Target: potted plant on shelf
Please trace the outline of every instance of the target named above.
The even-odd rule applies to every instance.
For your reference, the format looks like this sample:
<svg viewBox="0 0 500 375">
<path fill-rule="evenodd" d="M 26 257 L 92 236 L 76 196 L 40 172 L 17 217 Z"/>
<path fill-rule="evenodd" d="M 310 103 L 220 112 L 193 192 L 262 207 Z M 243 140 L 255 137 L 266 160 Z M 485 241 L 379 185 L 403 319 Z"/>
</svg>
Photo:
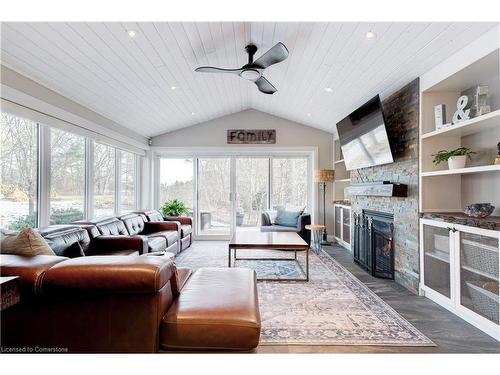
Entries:
<svg viewBox="0 0 500 375">
<path fill-rule="evenodd" d="M 164 216 L 167 217 L 177 217 L 185 214 L 189 211 L 185 204 L 181 201 L 177 199 L 171 199 L 173 200 L 166 201 L 162 207 L 162 211 Z"/>
<path fill-rule="evenodd" d="M 455 169 L 464 168 L 466 163 L 466 159 L 467 157 L 471 158 L 471 155 L 477 153 L 470 150 L 472 149 L 465 147 L 461 147 L 453 150 L 442 150 L 437 153 L 432 155 L 434 158 L 433 163 L 436 165 L 447 161 L 449 169 Z"/>
</svg>

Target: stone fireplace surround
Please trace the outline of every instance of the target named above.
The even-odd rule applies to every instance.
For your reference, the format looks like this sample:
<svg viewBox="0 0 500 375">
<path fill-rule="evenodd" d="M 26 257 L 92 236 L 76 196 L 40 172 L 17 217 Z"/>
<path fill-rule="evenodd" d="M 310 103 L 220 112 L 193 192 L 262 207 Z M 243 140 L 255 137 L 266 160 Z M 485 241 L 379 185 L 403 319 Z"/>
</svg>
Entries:
<svg viewBox="0 0 500 375">
<path fill-rule="evenodd" d="M 361 214 L 363 209 L 388 213 L 394 215 L 394 235 L 395 281 L 417 295 L 419 280 L 419 247 L 418 242 L 419 218 L 418 191 L 419 187 L 418 176 L 418 149 L 419 93 L 419 82 L 417 78 L 383 101 L 383 109 L 389 138 L 395 162 L 390 164 L 360 169 L 351 172 L 351 184 L 364 182 L 385 180 L 408 185 L 408 197 L 402 198 L 390 197 L 356 196 L 351 197 L 352 213 Z"/>
</svg>

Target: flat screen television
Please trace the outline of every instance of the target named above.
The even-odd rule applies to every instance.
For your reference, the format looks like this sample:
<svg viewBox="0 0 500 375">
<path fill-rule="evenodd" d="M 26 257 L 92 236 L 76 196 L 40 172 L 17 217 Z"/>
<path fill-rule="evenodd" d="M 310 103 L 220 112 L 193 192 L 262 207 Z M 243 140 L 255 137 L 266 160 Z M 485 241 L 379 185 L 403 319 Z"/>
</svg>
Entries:
<svg viewBox="0 0 500 375">
<path fill-rule="evenodd" d="M 379 96 L 377 95 L 352 113 L 336 124 L 339 140 L 347 170 L 351 170 L 390 163 L 394 161 L 389 141 L 384 119 L 381 102 Z"/>
</svg>

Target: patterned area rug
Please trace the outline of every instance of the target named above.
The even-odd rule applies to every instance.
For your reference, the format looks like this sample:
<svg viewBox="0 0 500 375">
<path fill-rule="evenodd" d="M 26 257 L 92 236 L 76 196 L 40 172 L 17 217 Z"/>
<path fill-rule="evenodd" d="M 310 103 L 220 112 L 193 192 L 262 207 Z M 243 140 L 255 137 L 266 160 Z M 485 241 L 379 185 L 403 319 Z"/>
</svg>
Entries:
<svg viewBox="0 0 500 375">
<path fill-rule="evenodd" d="M 283 281 L 258 281 L 260 310 L 262 322 L 261 345 L 368 345 L 391 346 L 435 346 L 433 342 L 420 332 L 348 271 L 326 253 L 317 255 L 310 251 L 310 282 Z M 199 241 L 176 258 L 177 265 L 191 268 L 208 267 L 227 267 L 227 242 Z M 294 261 L 241 261 L 236 262 L 236 267 L 247 267 L 256 270 L 258 277 L 284 278 L 289 277 L 303 277 L 302 272 Z M 246 250 L 238 250 L 238 257 L 293 257 L 293 253 L 263 250 L 254 251 Z M 298 253 L 299 262 L 305 263 L 305 254 Z"/>
</svg>

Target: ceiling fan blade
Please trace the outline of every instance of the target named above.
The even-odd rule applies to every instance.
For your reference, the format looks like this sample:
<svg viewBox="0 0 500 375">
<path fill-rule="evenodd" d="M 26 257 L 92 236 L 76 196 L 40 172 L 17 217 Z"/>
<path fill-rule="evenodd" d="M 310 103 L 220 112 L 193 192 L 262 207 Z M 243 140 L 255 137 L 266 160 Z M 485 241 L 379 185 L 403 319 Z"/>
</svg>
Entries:
<svg viewBox="0 0 500 375">
<path fill-rule="evenodd" d="M 239 75 L 241 73 L 241 69 L 227 69 L 214 67 L 206 66 L 202 66 L 204 67 L 199 67 L 195 69 L 196 72 L 211 73 L 230 73 Z"/>
<path fill-rule="evenodd" d="M 255 81 L 254 81 L 260 91 L 266 94 L 272 94 L 276 92 L 277 90 L 265 77 L 261 76 L 260 78 Z"/>
<path fill-rule="evenodd" d="M 288 57 L 289 53 L 286 47 L 283 43 L 279 42 L 259 58 L 252 63 L 261 68 L 266 68 L 271 65 L 278 63 L 284 60 Z"/>
</svg>

